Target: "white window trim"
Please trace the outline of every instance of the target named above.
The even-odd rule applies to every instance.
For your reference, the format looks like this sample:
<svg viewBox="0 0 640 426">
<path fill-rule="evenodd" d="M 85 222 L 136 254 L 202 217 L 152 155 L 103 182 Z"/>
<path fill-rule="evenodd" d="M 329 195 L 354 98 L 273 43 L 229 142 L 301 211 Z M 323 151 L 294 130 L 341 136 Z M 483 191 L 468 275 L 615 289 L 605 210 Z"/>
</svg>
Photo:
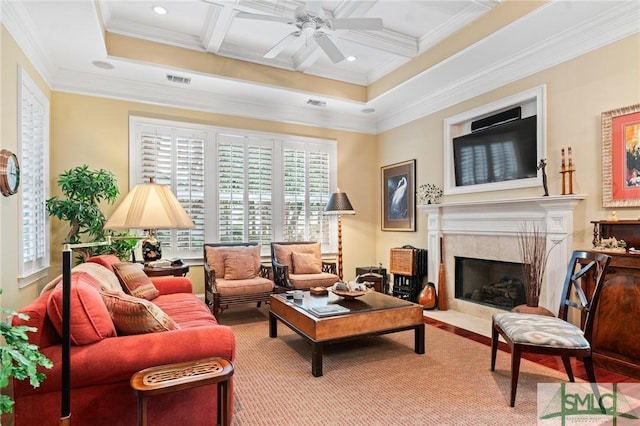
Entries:
<svg viewBox="0 0 640 426">
<path fill-rule="evenodd" d="M 50 105 L 49 100 L 30 76 L 22 67 L 19 67 L 18 74 L 18 106 L 17 111 L 18 147 L 19 156 L 22 167 L 24 167 L 22 159 L 22 139 L 21 135 L 22 123 L 22 105 L 23 91 L 26 89 L 36 102 L 40 103 L 44 110 L 43 117 L 43 173 L 44 179 L 43 180 L 44 200 L 48 199 L 50 195 L 49 174 L 49 137 Z M 19 288 L 23 288 L 48 275 L 50 264 L 50 225 L 49 214 L 44 215 L 44 259 L 39 269 L 27 272 L 25 263 L 21 259 L 19 263 L 18 280 L 18 284 Z M 24 230 L 22 217 L 19 221 L 19 254 L 22 258 L 24 251 Z M 24 210 L 23 203 L 23 193 L 25 189 L 24 185 L 18 194 L 19 208 L 20 213 Z"/>
<path fill-rule="evenodd" d="M 329 186 L 332 192 L 337 188 L 337 140 L 315 138 L 255 131 L 154 118 L 131 115 L 129 119 L 129 185 L 131 190 L 140 180 L 141 173 L 140 168 L 141 161 L 137 144 L 137 128 L 142 125 L 173 127 L 205 132 L 205 158 L 210 158 L 211 167 L 205 167 L 205 182 L 212 182 L 216 180 L 217 154 L 217 134 L 228 134 L 251 138 L 270 139 L 274 141 L 274 154 L 273 159 L 274 181 L 279 181 L 283 180 L 282 154 L 285 146 L 289 143 L 305 143 L 315 145 L 320 149 L 329 152 L 331 161 L 334 166 L 330 167 Z M 205 242 L 214 242 L 219 240 L 219 221 L 218 214 L 214 214 L 214 218 L 207 218 L 205 229 Z M 205 185 L 205 212 L 216 211 L 215 207 L 218 203 L 217 192 L 214 185 Z M 333 215 L 330 219 L 330 243 L 327 253 L 337 253 L 337 220 Z M 282 200 L 283 196 L 282 189 L 279 185 L 274 185 L 272 196 L 274 200 Z M 282 227 L 280 221 L 274 221 L 274 242 L 282 233 Z M 273 217 L 282 217 L 281 202 L 273 203 Z M 197 262 L 202 259 L 192 259 Z"/>
</svg>

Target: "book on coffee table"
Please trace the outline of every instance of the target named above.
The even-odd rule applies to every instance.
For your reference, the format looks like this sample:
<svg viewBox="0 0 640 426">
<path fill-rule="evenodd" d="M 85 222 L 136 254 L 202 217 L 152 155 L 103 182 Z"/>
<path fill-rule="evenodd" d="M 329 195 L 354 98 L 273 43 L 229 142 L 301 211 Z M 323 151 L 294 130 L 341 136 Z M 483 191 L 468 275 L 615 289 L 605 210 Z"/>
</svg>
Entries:
<svg viewBox="0 0 640 426">
<path fill-rule="evenodd" d="M 309 311 L 318 316 L 328 316 L 346 313 L 350 311 L 350 309 L 340 305 L 332 304 L 330 305 L 313 307 L 309 308 Z"/>
</svg>

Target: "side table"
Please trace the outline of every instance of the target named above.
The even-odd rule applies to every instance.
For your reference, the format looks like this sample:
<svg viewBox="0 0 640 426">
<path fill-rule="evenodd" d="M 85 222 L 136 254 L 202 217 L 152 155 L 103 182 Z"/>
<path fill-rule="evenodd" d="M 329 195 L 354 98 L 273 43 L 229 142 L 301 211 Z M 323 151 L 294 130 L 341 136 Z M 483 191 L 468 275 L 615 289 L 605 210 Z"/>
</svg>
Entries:
<svg viewBox="0 0 640 426">
<path fill-rule="evenodd" d="M 177 265 L 179 266 L 155 267 L 157 268 L 145 266 L 143 270 L 147 276 L 151 277 L 164 276 L 185 276 L 189 271 L 189 265 Z"/>
<path fill-rule="evenodd" d="M 219 357 L 213 357 L 204 359 L 147 368 L 136 373 L 130 378 L 130 384 L 137 397 L 138 417 L 138 426 L 147 426 L 147 417 L 146 404 L 149 397 L 216 383 L 218 396 L 217 405 L 217 424 L 224 426 L 229 426 L 231 422 L 231 396 L 229 390 L 229 380 L 235 371 L 233 365 L 229 360 Z"/>
</svg>

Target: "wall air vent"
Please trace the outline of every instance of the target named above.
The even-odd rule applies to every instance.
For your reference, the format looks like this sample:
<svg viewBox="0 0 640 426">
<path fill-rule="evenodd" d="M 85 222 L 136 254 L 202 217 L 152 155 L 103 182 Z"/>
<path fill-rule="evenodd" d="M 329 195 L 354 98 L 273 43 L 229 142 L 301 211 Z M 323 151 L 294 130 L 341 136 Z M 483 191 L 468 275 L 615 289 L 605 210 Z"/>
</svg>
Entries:
<svg viewBox="0 0 640 426">
<path fill-rule="evenodd" d="M 184 84 L 190 84 L 192 78 L 175 75 L 167 74 L 166 76 L 169 81 Z"/>
<path fill-rule="evenodd" d="M 321 107 L 326 107 L 326 103 L 325 101 L 310 99 L 307 102 L 307 104 L 314 106 Z"/>
</svg>

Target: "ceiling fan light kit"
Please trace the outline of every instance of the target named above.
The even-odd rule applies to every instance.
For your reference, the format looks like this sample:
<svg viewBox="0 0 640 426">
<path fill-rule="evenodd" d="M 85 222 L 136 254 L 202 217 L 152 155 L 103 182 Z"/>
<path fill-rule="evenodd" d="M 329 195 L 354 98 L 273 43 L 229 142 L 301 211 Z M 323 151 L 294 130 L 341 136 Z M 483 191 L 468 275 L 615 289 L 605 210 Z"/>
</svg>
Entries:
<svg viewBox="0 0 640 426">
<path fill-rule="evenodd" d="M 345 56 L 328 34 L 336 30 L 381 30 L 384 22 L 379 18 L 337 18 L 323 19 L 324 14 L 319 2 L 308 2 L 310 3 L 297 7 L 294 20 L 286 17 L 240 12 L 235 16 L 238 18 L 277 22 L 294 25 L 299 29 L 287 35 L 262 56 L 267 59 L 273 59 L 281 53 L 296 39 L 303 35 L 307 44 L 313 39 L 334 64 L 345 60 Z"/>
</svg>

